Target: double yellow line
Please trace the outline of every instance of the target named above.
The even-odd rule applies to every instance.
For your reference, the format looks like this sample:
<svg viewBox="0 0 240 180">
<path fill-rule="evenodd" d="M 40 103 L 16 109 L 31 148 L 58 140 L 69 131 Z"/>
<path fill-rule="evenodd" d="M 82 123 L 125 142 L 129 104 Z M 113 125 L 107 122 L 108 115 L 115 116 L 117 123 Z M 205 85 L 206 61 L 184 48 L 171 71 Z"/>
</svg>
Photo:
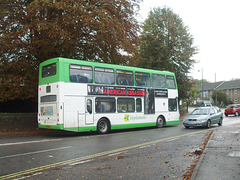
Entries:
<svg viewBox="0 0 240 180">
<path fill-rule="evenodd" d="M 203 130 L 195 132 L 185 134 L 177 136 L 171 137 L 166 138 L 148 142 L 140 144 L 134 145 L 116 149 L 111 150 L 98 153 L 81 157 L 73 159 L 60 162 L 34 168 L 9 174 L 1 176 L 0 175 L 0 180 L 5 179 L 15 178 L 19 176 L 29 175 L 30 174 L 37 173 L 37 172 L 45 170 L 59 166 L 76 163 L 76 162 L 83 161 L 94 158 L 110 154 L 128 150 L 131 149 L 138 148 L 144 146 L 153 144 L 165 141 L 183 137 L 191 135 L 200 133 L 214 129 L 214 128 L 211 129 Z"/>
</svg>

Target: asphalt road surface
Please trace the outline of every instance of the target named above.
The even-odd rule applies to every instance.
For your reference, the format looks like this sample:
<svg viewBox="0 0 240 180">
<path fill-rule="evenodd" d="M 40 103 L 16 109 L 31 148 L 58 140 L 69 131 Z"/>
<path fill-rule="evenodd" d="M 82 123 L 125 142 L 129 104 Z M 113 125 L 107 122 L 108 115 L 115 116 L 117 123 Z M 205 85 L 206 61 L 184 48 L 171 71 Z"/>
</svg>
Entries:
<svg viewBox="0 0 240 180">
<path fill-rule="evenodd" d="M 83 133 L 79 134 L 62 132 L 56 134 L 35 136 L 13 137 L 5 137 L 0 139 L 0 179 L 94 179 L 174 179 L 184 179 L 187 174 L 198 157 L 194 152 L 202 148 L 206 139 L 215 128 L 222 128 L 215 125 L 208 129 L 201 128 L 185 129 L 181 124 L 177 126 L 170 126 L 162 128 L 149 128 L 129 130 L 115 131 L 105 135 L 99 135 L 95 133 Z M 239 117 L 224 117 L 223 126 L 232 126 L 239 122 Z"/>
</svg>

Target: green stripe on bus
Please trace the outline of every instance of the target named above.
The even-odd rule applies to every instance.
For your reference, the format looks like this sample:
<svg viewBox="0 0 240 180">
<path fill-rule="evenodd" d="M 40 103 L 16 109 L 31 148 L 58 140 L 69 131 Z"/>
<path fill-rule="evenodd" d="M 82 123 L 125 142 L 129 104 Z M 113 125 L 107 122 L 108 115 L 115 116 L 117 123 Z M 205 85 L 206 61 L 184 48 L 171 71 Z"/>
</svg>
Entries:
<svg viewBox="0 0 240 180">
<path fill-rule="evenodd" d="M 168 121 L 167 120 L 166 125 L 175 125 L 180 123 L 180 120 L 175 120 L 177 121 Z"/>
<path fill-rule="evenodd" d="M 112 130 L 117 129 L 123 129 L 136 128 L 147 127 L 156 126 L 156 122 L 152 122 L 150 123 L 142 123 L 130 124 L 126 124 L 112 125 L 111 128 Z"/>
<path fill-rule="evenodd" d="M 95 126 L 78 127 L 73 127 L 65 128 L 64 129 L 63 124 L 55 125 L 43 125 L 39 124 L 38 127 L 41 128 L 48 129 L 63 130 L 75 132 L 84 132 L 93 131 L 97 131 L 97 127 Z"/>
</svg>

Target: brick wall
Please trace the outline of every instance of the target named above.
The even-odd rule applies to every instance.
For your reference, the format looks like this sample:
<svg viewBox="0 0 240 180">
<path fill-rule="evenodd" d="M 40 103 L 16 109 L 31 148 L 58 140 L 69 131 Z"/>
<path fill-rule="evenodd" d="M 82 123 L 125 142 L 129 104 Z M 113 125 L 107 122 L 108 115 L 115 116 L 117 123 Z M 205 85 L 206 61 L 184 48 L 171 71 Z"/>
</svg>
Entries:
<svg viewBox="0 0 240 180">
<path fill-rule="evenodd" d="M 36 129 L 38 126 L 37 117 L 37 113 L 0 113 L 0 130 L 23 130 Z"/>
</svg>

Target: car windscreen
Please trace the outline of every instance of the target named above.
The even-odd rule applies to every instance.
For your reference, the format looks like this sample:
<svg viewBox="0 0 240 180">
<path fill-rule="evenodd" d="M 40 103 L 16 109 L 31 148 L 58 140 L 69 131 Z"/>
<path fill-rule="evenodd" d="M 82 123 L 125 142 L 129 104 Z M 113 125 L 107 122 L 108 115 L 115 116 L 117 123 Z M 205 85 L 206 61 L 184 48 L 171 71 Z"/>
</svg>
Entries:
<svg viewBox="0 0 240 180">
<path fill-rule="evenodd" d="M 211 109 L 196 109 L 190 114 L 195 115 L 208 115 L 209 114 L 209 110 Z"/>
</svg>

